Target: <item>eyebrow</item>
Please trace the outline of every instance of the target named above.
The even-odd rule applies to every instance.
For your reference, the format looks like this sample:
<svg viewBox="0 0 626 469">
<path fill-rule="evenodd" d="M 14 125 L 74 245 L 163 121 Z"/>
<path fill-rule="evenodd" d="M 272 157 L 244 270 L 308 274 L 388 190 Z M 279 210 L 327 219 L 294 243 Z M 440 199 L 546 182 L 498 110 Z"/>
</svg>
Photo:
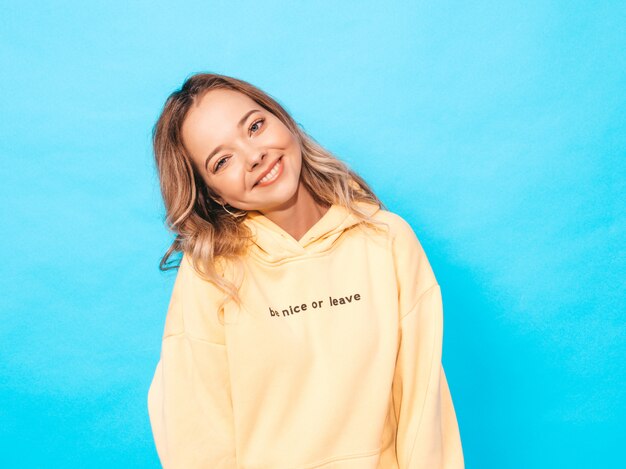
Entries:
<svg viewBox="0 0 626 469">
<path fill-rule="evenodd" d="M 211 160 L 213 156 L 223 149 L 223 145 L 220 145 L 214 149 L 207 157 L 204 166 L 205 170 L 207 169 L 208 163 Z M 260 111 L 259 109 L 251 109 L 253 110 L 248 111 L 240 120 L 237 125 L 238 128 L 241 128 L 247 119 L 251 114 L 255 112 Z"/>
</svg>

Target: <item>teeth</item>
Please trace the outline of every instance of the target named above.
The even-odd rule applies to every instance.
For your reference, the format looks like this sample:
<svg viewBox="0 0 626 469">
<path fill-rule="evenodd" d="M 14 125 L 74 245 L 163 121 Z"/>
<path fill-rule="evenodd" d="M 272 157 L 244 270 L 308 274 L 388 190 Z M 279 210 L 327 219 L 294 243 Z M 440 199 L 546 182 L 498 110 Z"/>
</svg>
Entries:
<svg viewBox="0 0 626 469">
<path fill-rule="evenodd" d="M 274 178 L 278 172 L 279 161 L 277 161 L 277 162 L 269 173 L 260 180 L 259 183 L 267 182 L 268 181 Z"/>
</svg>

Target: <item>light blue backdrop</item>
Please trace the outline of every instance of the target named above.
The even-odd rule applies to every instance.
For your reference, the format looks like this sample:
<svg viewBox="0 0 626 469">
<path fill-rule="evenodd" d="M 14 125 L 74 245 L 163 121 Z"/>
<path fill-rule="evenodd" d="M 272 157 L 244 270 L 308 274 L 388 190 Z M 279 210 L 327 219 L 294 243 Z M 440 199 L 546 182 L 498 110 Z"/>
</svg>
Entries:
<svg viewBox="0 0 626 469">
<path fill-rule="evenodd" d="M 0 466 L 22 468 L 159 468 L 147 414 L 147 390 L 158 359 L 163 322 L 175 274 L 158 272 L 158 261 L 169 244 L 150 146 L 150 130 L 168 94 L 196 71 L 223 73 L 250 81 L 278 99 L 310 134 L 365 177 L 387 205 L 411 222 L 430 259 L 443 291 L 445 326 L 443 359 L 456 407 L 468 469 L 624 467 L 626 321 L 625 317 L 626 75 L 625 2 L 539 1 L 297 2 L 293 1 L 233 2 L 27 2 L 0 2 L 0 137 L 0 232 L 4 251 L 0 269 Z"/>
</svg>

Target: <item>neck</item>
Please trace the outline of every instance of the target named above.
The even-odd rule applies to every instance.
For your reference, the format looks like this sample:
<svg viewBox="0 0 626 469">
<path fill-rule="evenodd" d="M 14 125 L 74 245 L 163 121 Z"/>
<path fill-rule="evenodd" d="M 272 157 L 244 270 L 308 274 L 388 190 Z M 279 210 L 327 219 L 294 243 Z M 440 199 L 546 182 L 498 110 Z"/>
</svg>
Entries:
<svg viewBox="0 0 626 469">
<path fill-rule="evenodd" d="M 322 206 L 315 201 L 308 190 L 300 183 L 296 192 L 291 200 L 283 206 L 274 209 L 261 212 L 266 217 L 292 236 L 297 241 L 324 215 L 330 206 Z"/>
</svg>

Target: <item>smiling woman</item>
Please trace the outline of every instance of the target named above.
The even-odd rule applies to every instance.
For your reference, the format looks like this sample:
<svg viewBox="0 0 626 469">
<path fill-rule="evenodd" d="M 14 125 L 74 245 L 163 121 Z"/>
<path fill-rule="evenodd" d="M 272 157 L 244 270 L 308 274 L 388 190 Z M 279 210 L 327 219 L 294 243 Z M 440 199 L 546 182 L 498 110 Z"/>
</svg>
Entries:
<svg viewBox="0 0 626 469">
<path fill-rule="evenodd" d="M 166 261 L 175 251 L 182 254 L 165 321 L 161 353 L 148 393 L 148 410 L 158 456 L 165 468 L 321 468 L 356 469 L 463 468 L 464 462 L 459 430 L 447 380 L 441 364 L 443 321 L 440 287 L 415 232 L 403 218 L 387 210 L 359 175 L 308 136 L 276 100 L 247 82 L 217 74 L 196 74 L 169 96 L 153 131 L 154 152 L 166 213 L 166 224 L 177 236 L 161 261 L 161 269 L 171 268 Z"/>
<path fill-rule="evenodd" d="M 302 154 L 297 136 L 272 113 L 259 107 L 251 98 L 239 92 L 225 89 L 217 89 L 205 93 L 189 111 L 182 125 L 181 132 L 182 142 L 194 166 L 204 181 L 217 195 L 218 202 L 242 209 L 261 211 L 269 218 L 280 224 L 293 220 L 294 212 L 305 212 L 313 207 L 314 201 L 307 193 L 299 178 L 302 164 Z M 271 185 L 272 190 L 260 190 Z"/>
</svg>

